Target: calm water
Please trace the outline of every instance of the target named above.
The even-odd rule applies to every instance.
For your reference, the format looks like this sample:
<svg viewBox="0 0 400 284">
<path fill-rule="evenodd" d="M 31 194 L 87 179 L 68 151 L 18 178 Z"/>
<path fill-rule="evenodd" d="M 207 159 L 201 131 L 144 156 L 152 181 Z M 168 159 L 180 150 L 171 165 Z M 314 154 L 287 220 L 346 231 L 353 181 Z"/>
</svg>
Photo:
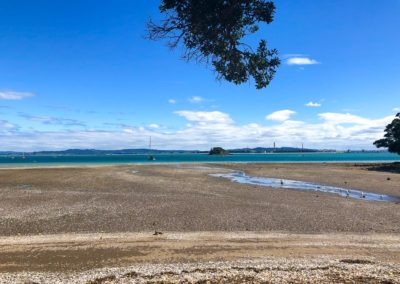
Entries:
<svg viewBox="0 0 400 284">
<path fill-rule="evenodd" d="M 388 195 L 380 194 L 372 192 L 366 192 L 361 190 L 344 188 L 307 182 L 292 180 L 261 177 L 255 177 L 246 175 L 244 172 L 234 171 L 229 173 L 213 174 L 209 174 L 212 176 L 226 178 L 234 182 L 254 185 L 280 189 L 285 189 L 320 192 L 324 192 L 338 195 L 342 197 L 351 198 L 369 201 L 390 202 L 400 203 L 400 197 Z"/>
<path fill-rule="evenodd" d="M 237 162 L 257 163 L 292 162 L 387 162 L 400 161 L 400 155 L 383 152 L 377 153 L 304 153 L 250 154 L 236 154 L 225 156 L 212 156 L 205 154 L 163 154 L 155 155 L 156 161 L 149 161 L 147 155 L 114 155 L 82 156 L 27 156 L 24 158 L 16 156 L 0 156 L 0 167 L 33 166 L 70 165 L 118 164 L 158 163 L 183 163 L 187 162 L 200 163 Z"/>
</svg>

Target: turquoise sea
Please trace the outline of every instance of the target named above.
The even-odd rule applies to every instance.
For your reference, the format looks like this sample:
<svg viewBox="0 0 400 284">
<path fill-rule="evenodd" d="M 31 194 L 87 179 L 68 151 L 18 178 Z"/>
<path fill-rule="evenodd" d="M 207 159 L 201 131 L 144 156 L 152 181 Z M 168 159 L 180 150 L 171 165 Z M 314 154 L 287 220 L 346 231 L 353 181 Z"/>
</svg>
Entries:
<svg viewBox="0 0 400 284">
<path fill-rule="evenodd" d="M 148 155 L 116 155 L 64 156 L 36 156 L 38 155 L 30 156 L 28 155 L 24 157 L 18 156 L 4 155 L 0 156 L 0 167 L 13 167 L 52 166 L 79 165 L 103 165 L 165 163 L 222 163 L 226 162 L 245 163 L 277 163 L 275 162 L 294 163 L 323 162 L 391 162 L 396 161 L 400 162 L 400 155 L 393 154 L 385 152 L 356 152 L 352 153 L 279 153 L 257 154 L 235 154 L 224 156 L 212 156 L 205 154 L 159 154 L 155 155 L 156 161 L 148 161 Z"/>
</svg>

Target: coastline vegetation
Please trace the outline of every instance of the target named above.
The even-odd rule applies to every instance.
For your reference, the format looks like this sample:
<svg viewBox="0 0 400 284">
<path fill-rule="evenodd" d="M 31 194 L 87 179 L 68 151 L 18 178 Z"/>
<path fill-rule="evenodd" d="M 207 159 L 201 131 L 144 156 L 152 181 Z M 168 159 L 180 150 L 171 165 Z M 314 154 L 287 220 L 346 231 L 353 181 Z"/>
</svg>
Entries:
<svg viewBox="0 0 400 284">
<path fill-rule="evenodd" d="M 214 147 L 210 149 L 209 154 L 210 155 L 228 155 L 230 154 L 229 151 L 226 150 L 221 147 Z"/>
</svg>

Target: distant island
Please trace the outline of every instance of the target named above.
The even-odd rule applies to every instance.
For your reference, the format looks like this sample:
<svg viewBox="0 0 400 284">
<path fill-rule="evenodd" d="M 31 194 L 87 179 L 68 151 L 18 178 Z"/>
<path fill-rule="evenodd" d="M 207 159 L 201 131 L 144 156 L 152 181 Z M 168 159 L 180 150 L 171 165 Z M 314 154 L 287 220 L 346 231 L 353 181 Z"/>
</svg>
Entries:
<svg viewBox="0 0 400 284">
<path fill-rule="evenodd" d="M 230 154 L 229 151 L 226 150 L 221 147 L 214 147 L 209 151 L 209 155 L 228 155 Z"/>
</svg>

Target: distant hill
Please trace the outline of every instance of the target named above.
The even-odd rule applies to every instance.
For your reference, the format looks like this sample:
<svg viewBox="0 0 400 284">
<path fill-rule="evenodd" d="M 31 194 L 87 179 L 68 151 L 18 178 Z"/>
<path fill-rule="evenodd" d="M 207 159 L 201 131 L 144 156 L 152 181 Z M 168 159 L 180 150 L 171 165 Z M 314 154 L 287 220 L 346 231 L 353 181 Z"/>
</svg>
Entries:
<svg viewBox="0 0 400 284">
<path fill-rule="evenodd" d="M 110 150 L 84 149 L 70 149 L 62 151 L 43 151 L 28 153 L 34 155 L 118 155 L 141 154 L 148 154 L 177 153 L 198 153 L 199 151 L 174 150 L 162 150 L 150 149 L 141 148 L 137 149 L 132 149 Z"/>
<path fill-rule="evenodd" d="M 210 151 L 188 150 L 164 150 L 150 149 L 140 148 L 138 149 L 132 149 L 110 150 L 86 149 L 71 149 L 59 151 L 45 151 L 27 152 L 5 151 L 0 151 L 0 155 L 39 155 L 37 156 L 44 155 L 125 155 L 140 154 L 144 155 L 151 154 L 182 154 L 199 153 L 206 154 Z M 336 150 L 327 150 L 305 149 L 298 148 L 292 147 L 281 147 L 277 148 L 267 147 L 257 147 L 255 148 L 246 148 L 230 149 L 226 150 L 231 154 L 240 153 L 282 153 L 305 152 L 333 152 Z"/>
<path fill-rule="evenodd" d="M 22 152 L 8 151 L 0 151 L 0 155 L 11 155 L 22 154 Z"/>
<path fill-rule="evenodd" d="M 281 153 L 300 152 L 319 152 L 319 150 L 313 149 L 301 148 L 289 147 L 269 148 L 271 147 L 266 148 L 262 147 L 258 147 L 254 148 L 242 148 L 229 150 L 230 153 L 266 153 L 264 152 L 271 153 Z"/>
</svg>

